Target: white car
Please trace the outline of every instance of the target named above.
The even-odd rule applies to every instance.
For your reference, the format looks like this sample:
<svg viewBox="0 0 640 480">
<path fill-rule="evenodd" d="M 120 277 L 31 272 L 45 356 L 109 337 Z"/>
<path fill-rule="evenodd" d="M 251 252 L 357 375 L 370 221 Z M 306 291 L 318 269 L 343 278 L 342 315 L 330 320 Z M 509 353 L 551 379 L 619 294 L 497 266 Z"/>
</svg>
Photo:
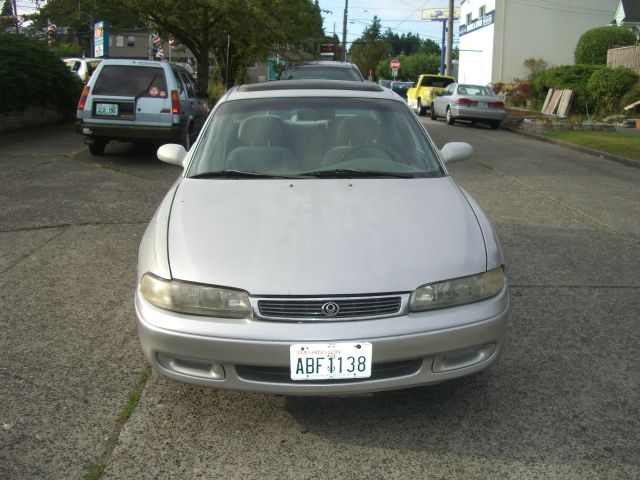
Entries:
<svg viewBox="0 0 640 480">
<path fill-rule="evenodd" d="M 87 82 L 91 76 L 93 72 L 101 62 L 101 59 L 95 58 L 67 58 L 63 60 L 66 66 L 78 76 L 83 83 Z"/>
<path fill-rule="evenodd" d="M 451 83 L 431 102 L 430 115 L 434 121 L 439 117 L 444 117 L 449 125 L 453 125 L 458 120 L 473 122 L 487 123 L 492 129 L 497 129 L 506 116 L 504 103 L 493 91 L 490 87 L 479 85 Z"/>
<path fill-rule="evenodd" d="M 418 118 L 398 95 L 373 83 L 308 80 L 287 80 L 236 87 L 220 99 L 190 152 L 174 143 L 159 148 L 157 157 L 184 169 L 158 208 L 143 237 L 139 251 L 135 307 L 142 350 L 155 370 L 174 380 L 209 387 L 291 394 L 351 394 L 403 388 L 439 382 L 479 372 L 494 363 L 504 346 L 509 308 L 509 299 L 502 251 L 491 224 L 476 202 L 448 175 L 444 162 L 468 157 L 473 150 L 467 143 L 451 143 L 437 150 Z"/>
</svg>

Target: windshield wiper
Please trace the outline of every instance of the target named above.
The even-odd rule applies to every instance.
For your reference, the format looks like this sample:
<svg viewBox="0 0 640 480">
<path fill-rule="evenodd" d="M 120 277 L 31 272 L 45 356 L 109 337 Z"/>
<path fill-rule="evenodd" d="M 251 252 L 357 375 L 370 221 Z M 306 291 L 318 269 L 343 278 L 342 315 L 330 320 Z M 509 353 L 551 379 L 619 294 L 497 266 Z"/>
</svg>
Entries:
<svg viewBox="0 0 640 480">
<path fill-rule="evenodd" d="M 246 179 L 293 179 L 306 178 L 306 176 L 288 175 L 268 174 L 253 172 L 234 170 L 224 170 L 220 171 L 214 171 L 201 173 L 187 177 L 195 179 L 212 178 Z"/>
<path fill-rule="evenodd" d="M 351 169 L 335 169 L 331 170 L 322 170 L 304 173 L 305 176 L 311 176 L 319 178 L 385 178 L 383 177 L 392 178 L 414 178 L 414 174 L 410 173 L 394 172 L 389 172 L 373 170 Z"/>
</svg>

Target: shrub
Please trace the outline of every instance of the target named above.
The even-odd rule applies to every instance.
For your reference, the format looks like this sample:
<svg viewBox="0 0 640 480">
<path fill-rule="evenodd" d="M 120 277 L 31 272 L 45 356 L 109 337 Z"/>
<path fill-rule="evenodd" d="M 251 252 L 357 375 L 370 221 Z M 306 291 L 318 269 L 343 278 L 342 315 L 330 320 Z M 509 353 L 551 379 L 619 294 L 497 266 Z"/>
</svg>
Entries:
<svg viewBox="0 0 640 480">
<path fill-rule="evenodd" d="M 532 96 L 536 105 L 542 105 L 546 97 L 549 88 L 560 89 L 570 89 L 574 91 L 574 97 L 572 103 L 574 113 L 588 113 L 593 108 L 588 105 L 589 99 L 587 88 L 588 81 L 595 71 L 605 68 L 599 65 L 566 65 L 545 70 L 532 75 L 531 83 L 532 91 Z"/>
<path fill-rule="evenodd" d="M 623 27 L 615 27 L 608 26 L 604 27 L 600 27 L 589 30 L 580 37 L 574 52 L 575 64 L 595 64 L 606 65 L 607 61 L 607 53 L 608 49 L 613 47 L 635 45 L 636 38 L 632 31 Z"/>
<path fill-rule="evenodd" d="M 623 107 L 627 106 L 640 100 L 640 80 L 632 86 L 622 98 L 621 103 L 620 101 L 620 106 Z"/>
<path fill-rule="evenodd" d="M 19 111 L 23 110 L 29 106 L 39 106 L 55 108 L 60 110 L 65 114 L 69 114 L 75 110 L 82 86 L 78 77 L 69 70 L 62 61 L 49 51 L 43 44 L 31 39 L 11 34 L 0 33 L 0 112 Z"/>
<path fill-rule="evenodd" d="M 600 114 L 615 113 L 621 108 L 621 99 L 639 80 L 639 75 L 627 68 L 623 67 L 615 68 L 603 68 L 594 72 L 587 83 L 588 92 L 593 104 Z"/>
</svg>

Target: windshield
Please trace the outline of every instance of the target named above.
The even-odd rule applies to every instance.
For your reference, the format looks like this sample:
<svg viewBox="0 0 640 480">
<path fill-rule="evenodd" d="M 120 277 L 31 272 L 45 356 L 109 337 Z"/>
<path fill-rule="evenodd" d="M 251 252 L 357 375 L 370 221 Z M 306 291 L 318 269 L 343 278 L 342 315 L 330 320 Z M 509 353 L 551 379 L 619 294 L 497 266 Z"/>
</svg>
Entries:
<svg viewBox="0 0 640 480">
<path fill-rule="evenodd" d="M 126 96 L 139 97 L 143 96 L 148 97 L 161 97 L 163 98 L 168 96 L 164 72 L 162 68 L 156 67 L 117 65 L 105 65 L 101 71 L 95 84 L 93 93 L 103 95 Z"/>
<path fill-rule="evenodd" d="M 474 95 L 481 96 L 496 97 L 496 96 L 492 89 L 488 87 L 484 86 L 476 85 L 460 84 L 458 87 L 458 93 L 464 95 Z"/>
<path fill-rule="evenodd" d="M 321 178 L 350 177 L 438 177 L 444 174 L 428 139 L 419 123 L 406 105 L 398 101 L 375 99 L 312 97 L 301 96 L 292 98 L 246 99 L 226 102 L 219 106 L 207 127 L 186 176 L 238 178 L 239 173 L 262 174 L 268 176 L 288 176 Z M 250 178 L 265 178 L 253 174 Z M 222 172 L 233 173 L 221 176 Z"/>
</svg>

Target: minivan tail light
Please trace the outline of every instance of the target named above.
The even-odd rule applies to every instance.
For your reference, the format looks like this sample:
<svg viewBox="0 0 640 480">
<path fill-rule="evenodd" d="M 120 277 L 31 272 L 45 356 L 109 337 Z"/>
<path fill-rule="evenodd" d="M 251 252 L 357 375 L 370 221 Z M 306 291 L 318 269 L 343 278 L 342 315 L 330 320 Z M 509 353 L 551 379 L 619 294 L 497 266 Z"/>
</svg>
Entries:
<svg viewBox="0 0 640 480">
<path fill-rule="evenodd" d="M 177 90 L 172 90 L 171 93 L 172 110 L 172 114 L 179 114 L 181 113 L 180 104 L 180 99 L 179 94 Z"/>
<path fill-rule="evenodd" d="M 90 87 L 89 86 L 85 86 L 83 90 L 77 106 L 78 111 L 79 110 L 84 110 L 86 103 L 86 101 L 90 91 Z"/>
</svg>

